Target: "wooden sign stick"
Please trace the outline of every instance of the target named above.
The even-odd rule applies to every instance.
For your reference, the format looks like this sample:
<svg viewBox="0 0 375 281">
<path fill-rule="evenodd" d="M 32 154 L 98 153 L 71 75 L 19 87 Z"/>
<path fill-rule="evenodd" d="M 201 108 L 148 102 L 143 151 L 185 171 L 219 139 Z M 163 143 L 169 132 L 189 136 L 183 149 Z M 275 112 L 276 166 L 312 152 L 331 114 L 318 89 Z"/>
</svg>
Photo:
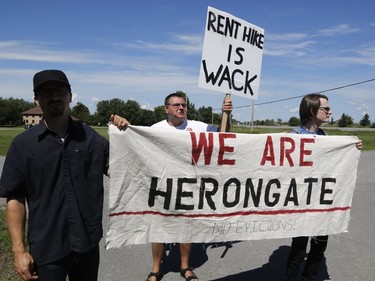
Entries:
<svg viewBox="0 0 375 281">
<path fill-rule="evenodd" d="M 220 132 L 226 132 L 227 128 L 227 124 L 229 120 L 227 119 L 229 119 L 229 115 L 226 111 L 222 112 L 222 117 L 221 121 Z M 230 93 L 226 93 L 226 95 L 224 99 L 225 102 L 228 99 L 230 99 L 231 95 Z"/>
</svg>

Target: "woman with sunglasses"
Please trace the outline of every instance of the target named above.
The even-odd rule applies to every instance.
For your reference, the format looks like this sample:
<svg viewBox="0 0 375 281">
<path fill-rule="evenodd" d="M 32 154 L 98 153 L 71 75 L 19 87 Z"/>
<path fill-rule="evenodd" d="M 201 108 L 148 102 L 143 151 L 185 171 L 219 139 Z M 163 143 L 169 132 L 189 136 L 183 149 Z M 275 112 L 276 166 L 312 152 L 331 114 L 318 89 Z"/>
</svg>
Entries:
<svg viewBox="0 0 375 281">
<path fill-rule="evenodd" d="M 326 132 L 320 128 L 323 123 L 328 123 L 332 112 L 329 106 L 328 99 L 325 95 L 317 94 L 309 94 L 302 98 L 299 109 L 300 121 L 300 126 L 292 130 L 292 133 L 303 134 L 326 135 Z M 323 236 L 315 236 L 310 238 L 310 250 L 307 256 L 305 266 L 302 272 L 302 281 L 309 281 L 316 280 L 319 270 L 321 262 L 324 257 L 324 253 L 327 247 L 328 235 Z M 287 263 L 286 275 L 284 281 L 293 281 L 297 280 L 302 262 L 304 261 L 309 237 L 293 237 L 291 247 Z M 359 139 L 355 146 L 360 150 L 362 147 L 362 141 Z"/>
</svg>

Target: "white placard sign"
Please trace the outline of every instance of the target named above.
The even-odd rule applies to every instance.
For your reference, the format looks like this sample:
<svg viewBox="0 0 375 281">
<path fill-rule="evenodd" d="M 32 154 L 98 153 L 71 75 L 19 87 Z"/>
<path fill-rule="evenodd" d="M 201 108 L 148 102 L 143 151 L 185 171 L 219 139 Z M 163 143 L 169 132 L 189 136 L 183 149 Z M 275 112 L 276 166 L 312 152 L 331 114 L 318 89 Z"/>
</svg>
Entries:
<svg viewBox="0 0 375 281">
<path fill-rule="evenodd" d="M 264 30 L 254 25 L 236 17 L 211 7 L 208 7 L 204 41 L 200 70 L 199 83 L 199 87 L 212 90 L 233 94 L 252 99 L 257 99 L 259 91 L 262 58 L 264 42 Z"/>
<path fill-rule="evenodd" d="M 124 245 L 154 242 L 218 242 L 240 240 L 250 240 L 336 234 L 347 231 L 349 222 L 352 197 L 355 187 L 360 151 L 354 146 L 358 138 L 351 136 L 322 136 L 287 134 L 248 134 L 197 132 L 130 126 L 124 132 L 110 125 L 110 164 L 109 219 L 106 241 L 107 248 L 119 247 Z"/>
</svg>

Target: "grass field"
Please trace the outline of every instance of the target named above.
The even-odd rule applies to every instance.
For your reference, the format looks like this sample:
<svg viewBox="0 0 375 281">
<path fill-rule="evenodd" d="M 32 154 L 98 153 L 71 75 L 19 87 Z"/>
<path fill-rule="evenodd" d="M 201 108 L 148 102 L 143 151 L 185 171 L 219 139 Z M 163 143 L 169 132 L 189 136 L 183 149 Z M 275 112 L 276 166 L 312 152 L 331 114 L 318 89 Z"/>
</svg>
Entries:
<svg viewBox="0 0 375 281">
<path fill-rule="evenodd" d="M 20 280 L 17 275 L 13 269 L 14 268 L 13 259 L 13 255 L 11 251 L 11 243 L 6 224 L 6 219 L 5 210 L 0 210 L 0 266 L 0 281 L 13 281 Z"/>
<path fill-rule="evenodd" d="M 352 131 L 343 130 L 339 128 L 332 128 L 328 127 L 323 129 L 325 130 L 329 136 L 337 136 L 352 135 L 357 137 L 362 140 L 363 144 L 363 151 L 375 150 L 375 129 L 363 130 L 356 130 L 355 127 Z M 247 133 L 260 134 L 275 133 L 290 132 L 291 128 L 256 128 L 252 131 L 250 128 L 238 127 L 234 127 L 231 131 L 238 133 Z"/>
<path fill-rule="evenodd" d="M 0 281 L 12 281 L 19 280 L 13 269 L 13 256 L 11 250 L 11 244 L 6 226 L 5 215 L 5 211 L 0 209 L 0 262 L 1 266 L 0 275 Z M 337 135 L 354 135 L 363 140 L 363 150 L 375 150 L 375 130 L 363 131 L 361 130 L 345 131 L 335 128 L 326 128 L 327 133 L 332 136 Z M 0 155 L 5 156 L 12 140 L 15 136 L 24 131 L 24 128 L 0 128 Z M 231 132 L 244 133 L 261 134 L 274 133 L 289 132 L 291 128 L 256 128 L 252 129 L 247 127 L 232 127 Z M 107 127 L 97 127 L 96 130 L 102 135 L 108 139 Z"/>
<path fill-rule="evenodd" d="M 360 130 L 345 131 L 338 128 L 324 128 L 330 136 L 341 135 L 355 135 L 363 141 L 363 150 L 375 150 L 375 129 L 370 130 L 366 131 Z M 8 150 L 10 144 L 13 138 L 20 133 L 25 130 L 22 128 L 0 128 L 0 156 L 5 156 Z M 292 129 L 286 127 L 276 128 L 272 127 L 268 128 L 265 127 L 261 128 L 256 128 L 252 129 L 248 127 L 232 127 L 231 131 L 238 133 L 245 133 L 260 134 L 275 133 L 288 132 Z M 99 133 L 108 139 L 107 127 L 94 127 Z"/>
</svg>

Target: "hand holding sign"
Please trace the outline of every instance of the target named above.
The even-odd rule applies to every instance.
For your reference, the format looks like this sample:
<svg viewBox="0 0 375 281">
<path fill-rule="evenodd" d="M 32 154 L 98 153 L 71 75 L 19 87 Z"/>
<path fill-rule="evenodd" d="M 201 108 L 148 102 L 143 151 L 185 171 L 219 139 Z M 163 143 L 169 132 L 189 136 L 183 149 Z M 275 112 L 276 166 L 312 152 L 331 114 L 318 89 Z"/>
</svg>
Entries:
<svg viewBox="0 0 375 281">
<path fill-rule="evenodd" d="M 227 93 L 224 99 L 222 107 L 222 117 L 221 121 L 220 132 L 226 132 L 228 129 L 228 119 L 231 112 L 233 108 L 232 106 L 232 102 L 230 98 L 231 94 Z"/>
</svg>

